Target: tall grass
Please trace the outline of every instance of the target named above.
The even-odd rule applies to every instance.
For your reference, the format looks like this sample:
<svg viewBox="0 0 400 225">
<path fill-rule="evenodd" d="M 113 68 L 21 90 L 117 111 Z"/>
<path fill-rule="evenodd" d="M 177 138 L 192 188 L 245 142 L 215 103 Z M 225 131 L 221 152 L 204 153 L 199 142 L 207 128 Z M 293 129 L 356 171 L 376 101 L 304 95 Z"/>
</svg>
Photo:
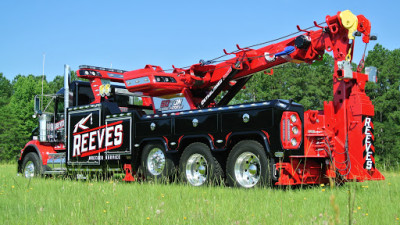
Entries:
<svg viewBox="0 0 400 225">
<path fill-rule="evenodd" d="M 400 173 L 386 172 L 386 181 L 378 181 L 359 183 L 348 183 L 341 187 L 319 186 L 311 186 L 303 188 L 281 189 L 269 189 L 259 188 L 247 190 L 220 186 L 214 187 L 193 187 L 182 184 L 156 184 L 149 182 L 141 182 L 125 183 L 119 180 L 99 181 L 90 180 L 76 181 L 64 179 L 43 178 L 28 180 L 16 174 L 16 165 L 0 165 L 0 223 L 5 224 L 182 224 L 333 224 L 341 223 L 345 224 L 350 221 L 357 224 L 399 224 L 400 212 Z"/>
</svg>

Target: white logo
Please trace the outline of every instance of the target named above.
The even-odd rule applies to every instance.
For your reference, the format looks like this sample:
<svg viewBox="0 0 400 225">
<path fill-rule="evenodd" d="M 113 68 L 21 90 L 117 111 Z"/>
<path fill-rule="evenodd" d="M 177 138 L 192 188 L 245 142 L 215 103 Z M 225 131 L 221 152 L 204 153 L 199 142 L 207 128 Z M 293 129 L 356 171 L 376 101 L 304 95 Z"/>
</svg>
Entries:
<svg viewBox="0 0 400 225">
<path fill-rule="evenodd" d="M 372 144 L 371 139 L 372 141 L 372 136 L 371 127 L 372 129 L 371 122 L 371 118 L 367 117 L 365 120 L 364 127 L 365 125 L 365 142 L 364 142 L 366 157 L 365 161 L 366 161 L 365 165 L 365 169 L 367 169 L 369 170 L 373 168 L 373 162 L 372 160 L 373 152 L 371 148 Z"/>
<path fill-rule="evenodd" d="M 123 144 L 123 128 L 122 121 L 118 121 L 113 123 L 94 128 L 88 131 L 84 131 L 73 135 L 73 157 L 79 156 L 84 157 L 106 151 L 118 148 Z"/>
<path fill-rule="evenodd" d="M 89 119 L 90 117 L 91 123 L 92 125 L 92 113 L 90 114 L 86 117 L 81 119 L 74 127 L 74 129 L 73 133 L 75 133 L 78 131 L 78 127 L 79 128 L 83 130 L 89 129 L 87 128 L 89 127 L 85 126 L 86 123 Z"/>
</svg>

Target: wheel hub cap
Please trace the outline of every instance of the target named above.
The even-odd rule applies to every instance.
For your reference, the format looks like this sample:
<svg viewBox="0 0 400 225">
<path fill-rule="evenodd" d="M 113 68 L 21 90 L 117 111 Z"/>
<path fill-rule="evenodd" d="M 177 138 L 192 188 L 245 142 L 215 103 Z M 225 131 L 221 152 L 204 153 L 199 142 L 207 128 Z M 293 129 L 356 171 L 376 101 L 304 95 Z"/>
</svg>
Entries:
<svg viewBox="0 0 400 225">
<path fill-rule="evenodd" d="M 236 181 L 242 186 L 248 188 L 255 186 L 259 181 L 261 172 L 261 164 L 259 158 L 254 154 L 250 152 L 243 152 L 237 159 L 234 166 L 234 170 Z"/>
<path fill-rule="evenodd" d="M 33 162 L 29 161 L 25 166 L 24 170 L 24 174 L 26 178 L 30 178 L 34 177 L 35 171 L 35 167 Z"/>
<path fill-rule="evenodd" d="M 201 165 L 202 166 L 199 166 L 198 170 L 201 175 L 205 175 L 206 174 L 206 170 L 205 166 Z"/>
<path fill-rule="evenodd" d="M 186 177 L 189 183 L 194 186 L 199 186 L 203 184 L 207 181 L 208 173 L 207 169 L 208 167 L 207 161 L 202 155 L 198 154 L 192 154 L 187 161 L 186 166 Z"/>
<path fill-rule="evenodd" d="M 257 167 L 253 164 L 251 164 L 248 169 L 250 174 L 254 176 L 255 174 L 256 176 L 257 171 Z"/>
<path fill-rule="evenodd" d="M 160 175 L 164 169 L 165 165 L 165 156 L 162 150 L 158 148 L 153 148 L 148 155 L 147 160 L 147 168 L 150 173 L 154 176 Z"/>
</svg>

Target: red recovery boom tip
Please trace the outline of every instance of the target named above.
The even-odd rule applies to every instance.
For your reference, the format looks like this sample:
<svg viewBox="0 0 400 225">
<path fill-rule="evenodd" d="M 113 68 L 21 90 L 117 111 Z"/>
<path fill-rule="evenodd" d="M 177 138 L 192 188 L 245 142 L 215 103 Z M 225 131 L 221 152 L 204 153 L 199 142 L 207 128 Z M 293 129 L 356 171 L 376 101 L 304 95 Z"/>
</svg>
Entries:
<svg viewBox="0 0 400 225">
<path fill-rule="evenodd" d="M 192 103 L 190 108 L 203 108 L 212 105 L 226 105 L 244 85 L 254 73 L 266 70 L 285 63 L 312 63 L 316 60 L 322 60 L 325 51 L 332 52 L 337 62 L 345 60 L 351 62 L 353 53 L 355 35 L 363 34 L 363 42 L 369 43 L 371 26 L 369 20 L 362 15 L 356 16 L 347 9 L 333 16 L 325 16 L 327 26 L 314 22 L 316 30 L 298 28 L 303 34 L 290 38 L 256 49 L 248 47 L 242 48 L 237 44 L 237 50 L 229 53 L 224 49 L 225 55 L 234 55 L 234 57 L 215 64 L 213 60 L 204 61 L 190 66 L 186 69 L 174 68 L 171 72 L 167 72 L 158 66 L 147 65 L 142 69 L 127 71 L 87 66 L 82 66 L 78 72 L 78 77 L 87 78 L 94 83 L 93 90 L 97 96 L 96 88 L 102 84 L 100 80 L 108 80 L 116 82 L 123 82 L 129 91 L 152 97 L 157 97 L 169 95 L 184 95 L 186 99 Z M 232 90 L 232 94 L 226 99 L 220 103 L 215 102 L 215 97 L 223 90 Z M 100 96 L 96 98 L 96 103 L 100 102 Z"/>
</svg>

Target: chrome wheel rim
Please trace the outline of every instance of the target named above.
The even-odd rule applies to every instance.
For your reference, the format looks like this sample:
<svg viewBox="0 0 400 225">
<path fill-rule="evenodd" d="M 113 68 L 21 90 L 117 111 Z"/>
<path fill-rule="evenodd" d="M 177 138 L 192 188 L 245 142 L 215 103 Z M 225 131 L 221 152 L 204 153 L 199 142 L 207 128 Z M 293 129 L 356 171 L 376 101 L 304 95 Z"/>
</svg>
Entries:
<svg viewBox="0 0 400 225">
<path fill-rule="evenodd" d="M 186 177 L 189 183 L 194 186 L 199 186 L 203 184 L 207 181 L 208 173 L 207 168 L 208 170 L 208 165 L 207 161 L 202 155 L 198 154 L 192 154 L 187 161 L 186 166 Z"/>
<path fill-rule="evenodd" d="M 244 152 L 236 159 L 234 167 L 234 171 L 236 180 L 240 185 L 244 187 L 249 188 L 254 186 L 259 182 L 261 173 L 261 164 L 259 158 L 254 154 L 250 152 Z"/>
<path fill-rule="evenodd" d="M 165 165 L 165 156 L 163 152 L 160 148 L 153 148 L 149 153 L 147 159 L 147 168 L 150 173 L 154 176 L 160 175 L 164 169 Z"/>
<path fill-rule="evenodd" d="M 34 177 L 35 171 L 35 167 L 33 162 L 31 161 L 29 161 L 25 166 L 24 170 L 24 174 L 26 178 L 30 178 Z"/>
</svg>

